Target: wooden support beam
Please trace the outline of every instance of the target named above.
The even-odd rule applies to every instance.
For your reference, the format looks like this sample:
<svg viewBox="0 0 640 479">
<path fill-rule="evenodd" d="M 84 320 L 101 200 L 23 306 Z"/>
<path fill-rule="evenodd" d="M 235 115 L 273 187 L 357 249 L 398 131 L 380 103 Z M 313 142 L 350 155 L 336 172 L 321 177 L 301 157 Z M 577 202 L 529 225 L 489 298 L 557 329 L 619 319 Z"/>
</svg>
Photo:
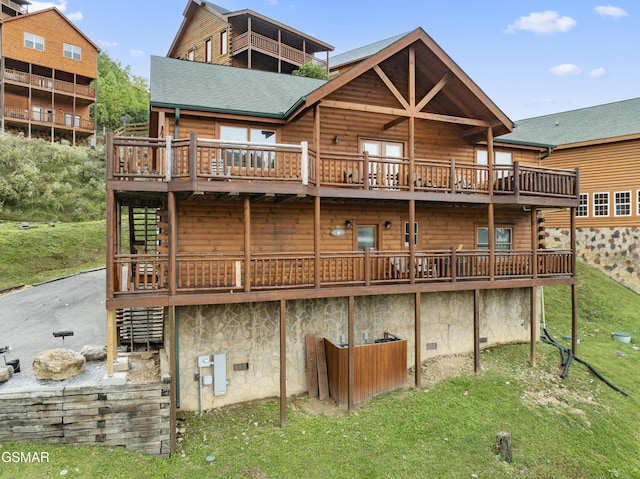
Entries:
<svg viewBox="0 0 640 479">
<path fill-rule="evenodd" d="M 380 67 L 379 65 L 374 65 L 373 69 L 381 79 L 383 82 L 402 106 L 406 109 L 410 108 L 409 104 L 396 87 Z"/>
<path fill-rule="evenodd" d="M 414 296 L 414 334 L 415 378 L 415 388 L 422 388 L 421 371 L 421 292 L 416 292 Z"/>
<path fill-rule="evenodd" d="M 319 196 L 315 196 L 314 199 L 314 284 L 316 289 L 320 289 L 321 283 L 321 250 L 320 229 L 321 213 L 320 209 L 321 205 L 321 201 Z"/>
<path fill-rule="evenodd" d="M 408 120 L 410 118 L 406 117 L 398 117 L 383 125 L 383 130 L 385 131 L 398 125 Z"/>
<path fill-rule="evenodd" d="M 169 262 L 168 269 L 168 285 L 170 295 L 175 295 L 177 290 L 177 259 L 178 237 L 177 214 L 177 207 L 176 196 L 174 192 L 169 192 L 167 197 L 168 217 L 169 240 L 168 243 L 168 258 Z"/>
<path fill-rule="evenodd" d="M 415 255 L 415 200 L 411 199 L 409 202 L 409 246 L 410 258 L 409 263 L 410 283 L 413 284 L 415 283 L 416 264 Z M 410 171 L 414 171 L 412 168 Z"/>
<path fill-rule="evenodd" d="M 280 300 L 280 423 L 281 427 L 286 427 L 287 419 L 286 405 L 287 401 L 286 375 L 286 343 L 287 339 L 286 328 L 286 300 Z"/>
<path fill-rule="evenodd" d="M 479 330 L 480 318 L 479 319 L 480 311 L 480 290 L 476 289 L 474 291 L 474 297 L 473 304 L 474 308 L 473 317 L 473 326 L 474 348 L 474 372 L 477 373 L 480 371 L 480 334 Z"/>
<path fill-rule="evenodd" d="M 408 82 L 409 102 L 410 108 L 413 112 L 416 104 L 416 61 L 415 46 L 413 45 L 409 46 L 408 64 Z"/>
<path fill-rule="evenodd" d="M 536 366 L 536 354 L 537 334 L 536 334 L 538 322 L 538 309 L 537 296 L 538 288 L 534 286 L 531 288 L 530 301 L 530 362 L 531 366 Z"/>
<path fill-rule="evenodd" d="M 243 197 L 243 212 L 244 234 L 244 276 L 243 280 L 244 284 L 244 292 L 251 292 L 251 267 L 250 269 L 251 261 L 251 213 L 250 198 L 248 194 Z"/>
<path fill-rule="evenodd" d="M 116 314 L 116 310 L 112 309 L 107 309 L 107 326 L 106 330 L 107 334 L 107 375 L 112 376 L 114 372 L 114 362 L 116 357 L 117 343 Z"/>
<path fill-rule="evenodd" d="M 106 240 L 106 297 L 113 300 L 116 286 L 115 275 L 115 268 L 120 268 L 114 261 L 114 256 L 116 252 L 117 239 L 116 234 L 118 230 L 118 222 L 116 217 L 117 205 L 114 190 L 106 190 L 106 227 L 107 231 Z M 119 269 L 117 276 L 120 277 L 122 276 L 121 270 Z"/>
<path fill-rule="evenodd" d="M 448 72 L 422 99 L 416 106 L 415 109 L 417 111 L 421 111 L 447 84 L 449 77 Z"/>
<path fill-rule="evenodd" d="M 353 410 L 354 404 L 355 365 L 354 343 L 355 329 L 354 322 L 355 324 L 355 301 L 354 296 L 349 296 L 348 301 L 348 410 L 350 414 Z"/>
<path fill-rule="evenodd" d="M 495 276 L 495 261 L 496 255 L 495 226 L 494 207 L 494 203 L 488 203 L 488 230 L 489 252 L 489 280 L 494 282 Z"/>
</svg>

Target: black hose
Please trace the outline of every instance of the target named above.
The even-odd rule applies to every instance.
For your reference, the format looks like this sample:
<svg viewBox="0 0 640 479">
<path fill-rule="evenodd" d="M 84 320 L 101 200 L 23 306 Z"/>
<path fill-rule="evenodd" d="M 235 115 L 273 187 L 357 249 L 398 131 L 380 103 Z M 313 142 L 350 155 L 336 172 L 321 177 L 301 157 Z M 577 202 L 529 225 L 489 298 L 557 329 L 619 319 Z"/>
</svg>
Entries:
<svg viewBox="0 0 640 479">
<path fill-rule="evenodd" d="M 625 396 L 629 396 L 629 394 L 620 388 L 616 386 L 599 373 L 595 368 L 585 361 L 573 354 L 573 350 L 560 344 L 552 338 L 545 327 L 542 328 L 546 336 L 541 337 L 541 341 L 554 346 L 558 348 L 560 352 L 562 365 L 564 368 L 560 378 L 563 379 L 567 376 L 569 367 L 571 363 L 572 359 L 574 359 L 578 362 L 584 365 L 597 377 L 610 387 Z M 568 356 L 565 362 L 565 353 Z"/>
</svg>

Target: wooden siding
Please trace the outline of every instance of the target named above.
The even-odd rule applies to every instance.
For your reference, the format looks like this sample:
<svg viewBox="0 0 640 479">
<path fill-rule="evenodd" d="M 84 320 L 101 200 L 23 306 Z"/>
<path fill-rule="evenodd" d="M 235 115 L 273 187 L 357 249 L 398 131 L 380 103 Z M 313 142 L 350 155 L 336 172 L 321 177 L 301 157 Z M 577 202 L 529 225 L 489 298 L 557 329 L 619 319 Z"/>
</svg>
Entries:
<svg viewBox="0 0 640 479">
<path fill-rule="evenodd" d="M 22 61 L 91 78 L 97 78 L 97 59 L 98 51 L 89 41 L 54 10 L 19 17 L 14 20 L 7 21 L 2 26 L 2 42 L 3 56 L 7 58 L 18 59 Z M 35 34 L 43 37 L 45 41 L 44 51 L 35 50 L 24 46 L 24 32 Z M 71 44 L 82 48 L 82 57 L 81 61 L 65 58 L 63 54 L 63 43 Z"/>
<path fill-rule="evenodd" d="M 171 56 L 175 58 L 188 58 L 189 51 L 196 47 L 194 54 L 194 61 L 205 62 L 206 58 L 206 47 L 205 42 L 210 38 L 212 42 L 211 51 L 212 57 L 210 63 L 225 65 L 231 65 L 230 45 L 231 31 L 227 37 L 228 42 L 226 54 L 221 54 L 221 31 L 230 30 L 229 24 L 205 8 L 197 8 L 191 17 L 186 20 L 186 24 L 178 41 L 172 49 Z"/>
<path fill-rule="evenodd" d="M 576 224 L 577 228 L 621 227 L 636 226 L 640 225 L 640 219 L 638 197 L 640 190 L 640 140 L 635 139 L 574 148 L 561 148 L 554 151 L 551 156 L 542 162 L 546 166 L 557 168 L 580 168 L 580 193 L 589 195 L 588 217 L 576 217 Z M 627 192 L 631 192 L 631 216 L 615 216 L 615 192 Z M 593 193 L 609 193 L 609 216 L 602 216 L 594 217 L 593 212 Z M 569 228 L 569 213 L 565 212 L 550 212 L 545 215 L 545 227 L 564 228 Z"/>
</svg>

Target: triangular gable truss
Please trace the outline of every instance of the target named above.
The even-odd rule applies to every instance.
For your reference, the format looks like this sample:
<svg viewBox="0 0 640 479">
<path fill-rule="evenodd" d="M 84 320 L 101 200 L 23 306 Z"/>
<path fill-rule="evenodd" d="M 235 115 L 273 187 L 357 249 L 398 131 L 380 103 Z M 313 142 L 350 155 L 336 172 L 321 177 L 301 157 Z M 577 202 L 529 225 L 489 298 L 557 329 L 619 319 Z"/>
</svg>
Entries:
<svg viewBox="0 0 640 479">
<path fill-rule="evenodd" d="M 486 139 L 487 128 L 492 128 L 495 134 L 503 134 L 512 130 L 512 122 L 422 29 L 418 28 L 376 54 L 356 65 L 340 76 L 308 95 L 303 108 L 308 108 L 316 104 L 324 107 L 383 114 L 395 117 L 384 125 L 385 130 L 397 125 L 411 118 L 456 124 L 461 126 L 461 135 L 475 140 Z M 352 82 L 357 82 L 362 76 L 375 74 L 398 104 L 393 106 L 337 100 L 341 89 Z"/>
</svg>

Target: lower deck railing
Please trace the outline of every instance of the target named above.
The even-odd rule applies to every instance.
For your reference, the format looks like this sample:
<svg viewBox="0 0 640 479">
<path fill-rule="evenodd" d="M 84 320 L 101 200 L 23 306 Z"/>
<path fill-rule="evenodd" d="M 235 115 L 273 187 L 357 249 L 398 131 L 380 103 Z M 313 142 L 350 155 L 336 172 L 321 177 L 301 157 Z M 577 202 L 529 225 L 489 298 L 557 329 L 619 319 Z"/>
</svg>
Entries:
<svg viewBox="0 0 640 479">
<path fill-rule="evenodd" d="M 573 275 L 573 256 L 570 250 L 502 250 L 492 256 L 485 250 L 450 250 L 416 251 L 413 263 L 409 251 L 380 251 L 322 252 L 319 259 L 319 287 L 366 286 L 381 284 L 426 283 L 478 280 L 505 280 L 519 278 L 541 278 Z M 175 292 L 214 292 L 249 291 L 298 288 L 311 288 L 316 286 L 316 261 L 313 252 L 297 253 L 268 253 L 252 254 L 246 264 L 244 254 L 177 254 Z M 114 295 L 170 291 L 168 255 L 143 255 L 121 254 L 114 257 Z"/>
</svg>

